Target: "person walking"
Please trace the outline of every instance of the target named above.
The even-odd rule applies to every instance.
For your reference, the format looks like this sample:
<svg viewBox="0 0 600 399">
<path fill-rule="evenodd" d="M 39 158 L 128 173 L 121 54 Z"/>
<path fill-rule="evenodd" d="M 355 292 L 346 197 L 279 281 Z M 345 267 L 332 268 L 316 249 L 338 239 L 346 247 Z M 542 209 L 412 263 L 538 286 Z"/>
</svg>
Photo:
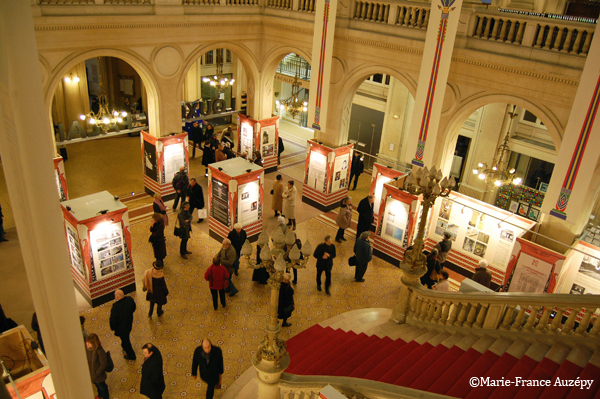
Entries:
<svg viewBox="0 0 600 399">
<path fill-rule="evenodd" d="M 331 236 L 327 235 L 324 239 L 324 242 L 318 245 L 314 251 L 313 255 L 317 260 L 316 266 L 317 270 L 317 290 L 321 292 L 321 276 L 324 271 L 326 276 L 325 287 L 326 295 L 330 296 L 331 272 L 333 264 L 333 260 L 336 256 L 336 250 L 335 246 L 331 241 Z"/>
<path fill-rule="evenodd" d="M 229 275 L 229 286 L 224 291 L 229 292 L 229 296 L 233 297 L 239 292 L 233 283 L 232 278 L 235 272 L 234 263 L 237 257 L 236 252 L 232 245 L 230 239 L 225 239 L 222 243 L 222 247 L 217 256 L 220 258 L 222 265 L 226 268 Z"/>
<path fill-rule="evenodd" d="M 175 175 L 172 181 L 173 189 L 174 187 L 176 195 L 175 197 L 173 206 L 173 210 L 176 210 L 181 198 L 182 203 L 186 201 L 187 197 L 187 192 L 189 184 L 189 180 L 187 174 L 185 170 L 185 166 L 181 166 L 179 170 Z"/>
<path fill-rule="evenodd" d="M 441 266 L 443 267 L 452 246 L 452 240 L 451 242 L 452 235 L 446 230 L 443 234 L 444 237 L 442 241 L 439 242 L 433 247 L 438 250 L 438 260 Z"/>
<path fill-rule="evenodd" d="M 140 394 L 146 396 L 150 399 L 162 399 L 162 395 L 166 387 L 163 372 L 163 360 L 160 351 L 152 343 L 148 343 L 142 346 L 142 352 L 144 359 L 141 371 Z"/>
<path fill-rule="evenodd" d="M 272 208 L 275 213 L 275 217 L 278 217 L 282 213 L 283 209 L 283 199 L 282 195 L 284 190 L 284 187 L 281 174 L 278 174 L 273 184 L 273 187 L 271 191 L 272 196 Z"/>
<path fill-rule="evenodd" d="M 433 284 L 434 284 L 438 281 L 436 277 L 432 276 L 433 272 L 437 275 L 441 271 L 441 267 L 437 259 L 438 253 L 437 249 L 432 249 L 430 253 L 427 257 L 426 262 L 427 271 L 420 279 L 422 285 L 427 288 L 432 288 Z"/>
<path fill-rule="evenodd" d="M 289 273 L 285 273 L 283 276 L 283 280 L 280 285 L 280 289 L 278 307 L 278 318 L 282 320 L 282 327 L 288 327 L 292 325 L 286 321 L 290 318 L 294 309 L 294 291 L 290 284 L 290 279 L 291 277 Z"/>
<path fill-rule="evenodd" d="M 190 206 L 188 202 L 183 202 L 180 211 L 178 215 L 178 221 L 182 232 L 180 238 L 181 238 L 180 249 L 180 254 L 183 259 L 188 259 L 187 255 L 193 253 L 187 250 L 187 243 L 191 235 L 191 224 L 192 216 L 189 210 Z"/>
<path fill-rule="evenodd" d="M 167 212 L 168 208 L 164 203 L 162 199 L 162 197 L 160 193 L 155 193 L 154 195 L 153 208 L 154 213 L 158 213 L 162 215 L 163 217 L 164 227 L 168 226 L 168 217 Z"/>
<path fill-rule="evenodd" d="M 363 173 L 364 169 L 364 163 L 362 159 L 362 155 L 359 151 L 354 151 L 351 163 L 351 167 L 350 176 L 348 183 L 348 188 L 352 182 L 354 176 L 354 184 L 352 190 L 355 190 L 356 188 L 359 176 Z"/>
<path fill-rule="evenodd" d="M 109 399 L 109 389 L 106 383 L 107 378 L 107 374 L 105 370 L 107 365 L 107 355 L 100 342 L 98 335 L 92 332 L 85 340 L 87 361 L 92 382 L 93 382 L 96 387 L 99 399 Z"/>
<path fill-rule="evenodd" d="M 222 384 L 222 375 L 224 372 L 224 365 L 222 351 L 218 346 L 212 345 L 211 341 L 205 338 L 202 342 L 202 345 L 197 347 L 194 352 L 192 360 L 192 369 L 191 373 L 193 378 L 196 379 L 199 371 L 201 379 L 207 384 L 206 399 L 213 399 L 214 395 L 214 391 L 217 386 L 220 388 Z"/>
<path fill-rule="evenodd" d="M 218 300 L 217 296 L 219 296 L 222 307 L 226 307 L 225 291 L 226 285 L 228 287 L 230 275 L 225 267 L 221 264 L 221 260 L 218 256 L 212 259 L 212 263 L 205 273 L 204 279 L 209 282 L 209 286 L 213 301 L 213 305 L 215 312 L 218 308 Z"/>
<path fill-rule="evenodd" d="M 5 232 L 3 226 L 3 216 L 1 204 L 0 205 L 0 242 L 5 242 L 9 240 L 5 238 Z"/>
<path fill-rule="evenodd" d="M 283 215 L 289 219 L 287 225 L 292 227 L 293 230 L 296 230 L 296 198 L 297 190 L 294 186 L 294 181 L 290 180 L 287 184 L 287 188 L 284 189 L 282 193 L 283 203 Z"/>
<path fill-rule="evenodd" d="M 166 238 L 164 233 L 165 227 L 163 220 L 163 216 L 159 213 L 154 213 L 152 217 L 153 217 L 153 223 L 150 228 L 151 235 L 149 241 L 152 245 L 153 250 L 155 259 L 160 260 L 162 264 L 167 254 L 166 249 Z"/>
<path fill-rule="evenodd" d="M 200 217 L 200 210 L 205 207 L 205 202 L 203 194 L 203 190 L 201 186 L 197 182 L 195 178 L 190 179 L 189 197 L 190 209 L 189 211 L 193 218 L 193 213 L 195 209 L 198 209 L 198 214 L 199 214 L 197 223 L 201 223 L 204 219 Z"/>
<path fill-rule="evenodd" d="M 472 280 L 490 289 L 492 280 L 492 276 L 491 272 L 487 269 L 488 265 L 488 260 L 482 259 L 479 263 L 474 273 Z"/>
<path fill-rule="evenodd" d="M 357 282 L 364 282 L 363 276 L 366 272 L 369 263 L 372 259 L 372 248 L 369 241 L 370 232 L 366 231 L 360 235 L 355 244 L 354 251 L 356 258 L 355 274 L 354 281 Z"/>
<path fill-rule="evenodd" d="M 195 158 L 196 150 L 196 146 L 198 146 L 202 141 L 203 137 L 203 133 L 202 128 L 199 123 L 198 121 L 193 121 L 191 130 L 189 136 L 192 143 L 192 158 Z M 194 116 L 193 114 L 192 117 Z"/>
<path fill-rule="evenodd" d="M 278 139 L 278 143 L 277 156 L 278 164 L 279 166 L 281 162 L 280 161 L 281 155 L 284 151 L 285 150 L 283 141 L 281 137 L 279 135 Z"/>
<path fill-rule="evenodd" d="M 345 229 L 349 228 L 351 226 L 352 216 L 352 202 L 351 197 L 347 197 L 341 201 L 341 206 L 336 219 L 336 223 L 339 227 L 336 235 L 335 241 L 339 243 L 346 240 L 344 236 Z"/>
<path fill-rule="evenodd" d="M 111 330 L 113 330 L 115 335 L 121 339 L 122 348 L 126 353 L 124 357 L 127 360 L 136 360 L 136 356 L 130 341 L 130 335 L 133 323 L 133 316 L 136 309 L 135 301 L 129 296 L 125 296 L 122 290 L 119 289 L 115 291 L 115 302 L 112 307 L 109 322 Z"/>
<path fill-rule="evenodd" d="M 208 176 L 208 165 L 215 162 L 215 152 L 218 146 L 218 142 L 213 137 L 212 126 L 210 133 L 207 126 L 205 134 L 205 138 L 204 142 L 202 163 L 205 167 L 205 176 Z"/>
<path fill-rule="evenodd" d="M 157 305 L 157 314 L 160 318 L 164 312 L 163 307 L 167 302 L 167 296 L 169 295 L 169 291 L 165 279 L 163 271 L 163 261 L 158 260 L 153 263 L 153 267 L 145 271 L 143 278 L 143 291 L 148 293 L 146 295 L 146 300 L 150 302 L 148 317 L 152 318 L 155 305 Z"/>
<path fill-rule="evenodd" d="M 373 210 L 375 197 L 372 194 L 360 200 L 357 210 L 359 214 L 357 226 L 357 230 L 356 237 L 358 238 L 365 231 L 369 231 L 373 222 L 374 208 Z"/>
<path fill-rule="evenodd" d="M 242 247 L 247 239 L 247 233 L 243 229 L 241 223 L 236 223 L 233 230 L 229 232 L 228 237 L 227 237 L 230 241 L 236 252 L 236 259 L 234 263 L 234 272 L 236 276 L 238 276 L 239 270 L 241 251 Z"/>
</svg>

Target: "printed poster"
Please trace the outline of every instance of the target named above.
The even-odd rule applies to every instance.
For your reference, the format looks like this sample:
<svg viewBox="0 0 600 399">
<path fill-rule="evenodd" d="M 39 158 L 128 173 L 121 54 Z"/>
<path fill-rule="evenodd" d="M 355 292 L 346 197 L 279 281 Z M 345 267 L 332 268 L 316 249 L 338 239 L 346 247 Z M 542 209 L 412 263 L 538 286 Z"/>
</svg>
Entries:
<svg viewBox="0 0 600 399">
<path fill-rule="evenodd" d="M 186 166 L 184 148 L 184 144 L 182 143 L 169 144 L 171 145 L 164 146 L 164 174 L 166 182 L 171 182 L 177 172 L 179 172 L 181 166 Z"/>
<path fill-rule="evenodd" d="M 408 239 L 408 232 L 410 209 L 410 205 L 392 198 L 388 198 L 383 216 L 382 233 L 388 239 L 401 247 L 406 248 L 406 243 Z"/>
<path fill-rule="evenodd" d="M 75 268 L 81 274 L 84 279 L 87 279 L 85 266 L 82 255 L 81 250 L 80 243 L 77 231 L 68 223 L 65 221 L 66 226 L 67 230 L 67 237 L 69 252 L 71 263 Z"/>
<path fill-rule="evenodd" d="M 324 193 L 326 192 L 326 187 L 325 185 L 327 173 L 327 157 L 320 153 L 315 151 L 311 151 L 310 156 L 308 168 L 308 172 L 307 185 L 312 188 L 319 192 Z"/>
<path fill-rule="evenodd" d="M 270 126 L 262 127 L 261 132 L 261 139 L 262 157 L 264 158 L 270 156 L 276 155 L 275 150 L 276 145 L 275 140 L 276 131 L 275 130 L 275 124 Z"/>
<path fill-rule="evenodd" d="M 127 266 L 124 257 L 125 243 L 121 223 L 107 223 L 99 225 L 95 230 L 90 232 L 90 240 L 92 252 L 93 262 L 95 270 L 96 279 L 101 280 L 114 274 L 125 270 Z"/>
<path fill-rule="evenodd" d="M 336 157 L 334 163 L 334 167 L 333 171 L 334 177 L 332 184 L 332 193 L 338 191 L 342 189 L 346 186 L 346 180 L 348 176 L 349 168 L 349 164 L 350 154 L 345 154 Z"/>
<path fill-rule="evenodd" d="M 249 158 L 252 158 L 252 154 L 254 153 L 254 131 L 252 126 L 246 122 L 242 122 L 241 125 L 240 141 L 239 145 L 240 149 L 240 153 L 247 153 Z"/>
<path fill-rule="evenodd" d="M 378 214 L 382 198 L 383 188 L 384 184 L 385 184 L 391 181 L 392 179 L 388 177 L 382 175 L 378 175 L 376 179 L 376 182 L 374 192 L 375 201 L 374 202 L 374 214 Z"/>
<path fill-rule="evenodd" d="M 253 181 L 239 186 L 238 191 L 238 222 L 244 226 L 252 223 L 258 220 L 259 192 L 259 186 L 258 181 Z"/>
</svg>

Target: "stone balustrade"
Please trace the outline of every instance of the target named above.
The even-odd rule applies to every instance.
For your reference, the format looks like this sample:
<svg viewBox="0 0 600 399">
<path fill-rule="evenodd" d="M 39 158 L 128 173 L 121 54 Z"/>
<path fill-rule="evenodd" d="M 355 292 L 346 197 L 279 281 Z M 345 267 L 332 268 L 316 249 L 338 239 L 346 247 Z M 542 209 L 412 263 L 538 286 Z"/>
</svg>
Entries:
<svg viewBox="0 0 600 399">
<path fill-rule="evenodd" d="M 379 2 L 357 0 L 354 4 L 352 19 L 357 20 L 387 24 L 395 25 L 413 28 L 426 29 L 429 19 L 429 6 L 420 4 Z"/>
</svg>

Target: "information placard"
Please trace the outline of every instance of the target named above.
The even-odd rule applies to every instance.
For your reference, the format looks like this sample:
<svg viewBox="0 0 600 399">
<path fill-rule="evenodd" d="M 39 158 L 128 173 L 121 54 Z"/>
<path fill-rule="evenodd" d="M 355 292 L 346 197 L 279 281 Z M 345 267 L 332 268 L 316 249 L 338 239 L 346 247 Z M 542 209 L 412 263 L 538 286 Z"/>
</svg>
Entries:
<svg viewBox="0 0 600 399">
<path fill-rule="evenodd" d="M 93 263 L 95 271 L 96 280 L 101 280 L 115 273 L 122 271 L 126 269 L 123 232 L 120 223 L 114 223 L 106 222 L 90 232 L 90 240 L 92 252 Z"/>
<path fill-rule="evenodd" d="M 386 176 L 380 175 L 378 175 L 376 179 L 375 189 L 373 194 L 375 198 L 374 205 L 374 209 L 376 210 L 376 214 L 378 209 L 379 210 L 382 198 L 383 186 L 387 183 L 391 181 L 392 179 Z"/>
<path fill-rule="evenodd" d="M 71 263 L 80 273 L 84 279 L 87 279 L 87 274 L 85 268 L 80 246 L 80 243 L 77 231 L 67 222 L 65 221 L 67 232 L 69 252 Z"/>
<path fill-rule="evenodd" d="M 408 227 L 410 211 L 410 205 L 392 198 L 389 198 L 386 203 L 385 212 L 383 216 L 381 234 L 388 240 L 393 242 L 406 249 L 408 240 Z"/>
<path fill-rule="evenodd" d="M 217 179 L 213 178 L 212 180 L 211 207 L 210 206 L 211 216 L 224 225 L 230 227 L 229 206 L 229 191 L 228 186 Z"/>
<path fill-rule="evenodd" d="M 348 179 L 349 164 L 350 154 L 344 154 L 336 157 L 334 162 L 333 175 L 332 186 L 331 193 L 336 192 L 344 188 L 348 185 L 347 179 Z"/>
<path fill-rule="evenodd" d="M 165 182 L 168 182 L 172 180 L 174 176 L 179 170 L 181 166 L 186 166 L 184 150 L 184 143 L 174 143 L 176 144 L 171 144 L 164 147 L 164 174 Z"/>
<path fill-rule="evenodd" d="M 315 151 L 311 151 L 310 156 L 308 170 L 308 174 L 307 185 L 312 188 L 319 192 L 326 193 L 327 160 L 327 156 Z"/>
<path fill-rule="evenodd" d="M 276 126 L 271 124 L 270 126 L 266 126 L 262 127 L 261 132 L 261 141 L 262 157 L 264 158 L 269 156 L 276 155 L 275 152 L 276 145 L 275 140 L 276 134 L 275 130 Z"/>
<path fill-rule="evenodd" d="M 144 140 L 144 174 L 154 181 L 158 181 L 158 172 L 156 152 L 156 148 L 155 144 Z"/>
<path fill-rule="evenodd" d="M 258 220 L 259 190 L 259 185 L 258 181 L 254 181 L 242 185 L 238 187 L 238 201 L 237 205 L 238 209 L 238 222 L 245 226 Z"/>
<path fill-rule="evenodd" d="M 253 128 L 250 124 L 246 122 L 241 122 L 240 141 L 239 145 L 240 153 L 247 153 L 249 158 L 251 158 L 254 151 L 254 132 Z"/>
</svg>

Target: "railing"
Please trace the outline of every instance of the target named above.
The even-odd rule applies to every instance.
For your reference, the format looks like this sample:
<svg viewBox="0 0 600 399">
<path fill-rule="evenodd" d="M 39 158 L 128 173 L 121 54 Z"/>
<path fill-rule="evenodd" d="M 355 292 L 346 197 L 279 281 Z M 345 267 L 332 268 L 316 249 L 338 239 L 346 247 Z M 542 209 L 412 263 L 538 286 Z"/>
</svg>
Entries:
<svg viewBox="0 0 600 399">
<path fill-rule="evenodd" d="M 267 7 L 291 10 L 292 8 L 292 0 L 268 0 Z"/>
<path fill-rule="evenodd" d="M 227 0 L 227 5 L 250 5 L 255 6 L 259 5 L 258 0 Z"/>
<path fill-rule="evenodd" d="M 436 292 L 418 287 L 410 287 L 408 320 L 417 321 L 442 326 L 448 326 L 486 330 L 506 331 L 599 338 L 600 330 L 600 318 L 596 319 L 591 327 L 592 316 L 600 307 L 600 296 L 596 295 L 577 296 L 568 294 L 492 293 L 447 293 Z M 579 325 L 575 328 L 577 315 L 580 317 Z M 562 318 L 567 315 L 566 320 Z"/>
<path fill-rule="evenodd" d="M 371 22 L 383 23 L 421 29 L 426 29 L 429 19 L 430 9 L 421 5 L 407 5 L 368 1 L 356 0 L 354 10 L 352 15 L 352 19 Z"/>
<path fill-rule="evenodd" d="M 315 6 L 316 0 L 299 0 L 298 9 L 298 11 L 315 13 Z"/>
<path fill-rule="evenodd" d="M 220 5 L 220 1 L 218 0 L 183 0 L 183 5 Z"/>
</svg>

